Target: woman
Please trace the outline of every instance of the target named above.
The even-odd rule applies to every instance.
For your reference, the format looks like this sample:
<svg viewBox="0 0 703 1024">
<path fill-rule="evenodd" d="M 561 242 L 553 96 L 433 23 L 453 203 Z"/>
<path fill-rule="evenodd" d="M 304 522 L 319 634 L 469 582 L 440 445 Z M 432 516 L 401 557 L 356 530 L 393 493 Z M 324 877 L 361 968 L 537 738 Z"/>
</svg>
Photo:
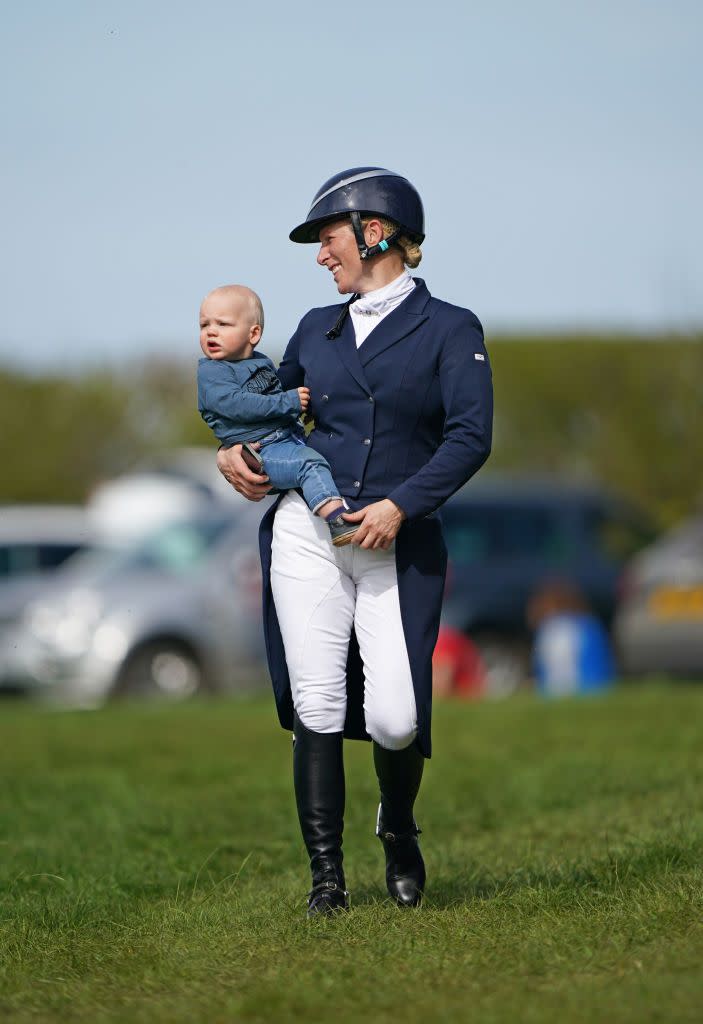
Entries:
<svg viewBox="0 0 703 1024">
<path fill-rule="evenodd" d="M 309 916 L 349 908 L 341 857 L 344 803 L 343 737 L 371 739 L 380 792 L 376 831 L 385 849 L 387 891 L 400 906 L 418 905 L 426 883 L 413 809 L 430 743 L 432 653 L 438 630 L 447 556 L 436 509 L 482 466 L 490 451 L 492 408 L 491 376 L 480 323 L 473 313 L 432 298 L 423 282 L 406 272 L 420 262 L 425 220 L 420 196 L 406 178 L 379 167 L 359 167 L 338 173 L 320 187 L 305 221 L 289 234 L 294 242 L 320 244 L 316 262 L 331 273 L 339 293 L 352 296 L 345 304 L 311 310 L 301 321 L 286 350 L 278 372 L 284 388 L 309 387 L 314 427 L 307 442 L 327 459 L 351 512 L 345 518 L 360 525 L 350 546 L 334 549 L 324 528 L 296 492 L 285 493 L 265 515 L 260 532 L 265 583 L 264 620 L 268 657 L 281 725 L 294 732 L 294 781 L 300 825 L 312 868 Z M 249 499 L 259 500 L 269 485 L 246 467 L 237 446 L 218 453 L 218 465 L 229 481 Z"/>
</svg>

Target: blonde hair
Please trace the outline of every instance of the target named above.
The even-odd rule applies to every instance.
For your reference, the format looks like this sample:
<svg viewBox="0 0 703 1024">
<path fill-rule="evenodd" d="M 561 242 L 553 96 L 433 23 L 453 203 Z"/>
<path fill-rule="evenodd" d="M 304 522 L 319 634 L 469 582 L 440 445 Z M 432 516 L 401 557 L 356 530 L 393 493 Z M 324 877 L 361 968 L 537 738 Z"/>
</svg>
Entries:
<svg viewBox="0 0 703 1024">
<path fill-rule="evenodd" d="M 404 264 L 411 269 L 417 268 L 422 258 L 422 252 L 419 244 L 413 241 L 406 236 L 401 235 L 394 243 L 401 251 Z M 386 238 L 398 230 L 398 225 L 394 222 L 382 216 L 367 216 L 362 218 L 362 225 L 365 227 L 372 220 L 377 220 L 381 223 L 384 233 L 383 237 Z"/>
</svg>

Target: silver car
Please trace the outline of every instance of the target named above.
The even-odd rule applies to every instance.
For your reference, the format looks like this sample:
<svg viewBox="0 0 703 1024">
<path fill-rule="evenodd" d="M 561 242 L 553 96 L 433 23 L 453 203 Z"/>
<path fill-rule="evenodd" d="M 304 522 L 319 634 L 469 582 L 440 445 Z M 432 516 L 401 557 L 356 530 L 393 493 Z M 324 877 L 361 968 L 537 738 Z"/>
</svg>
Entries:
<svg viewBox="0 0 703 1024">
<path fill-rule="evenodd" d="M 114 695 L 160 696 L 181 699 L 198 692 L 217 692 L 265 685 L 264 650 L 261 624 L 261 584 L 256 529 L 264 509 L 244 502 L 236 508 L 217 506 L 210 514 L 167 524 L 126 551 L 93 551 L 69 561 L 40 596 L 28 605 L 16 638 L 26 690 L 64 704 L 93 706 Z"/>
<path fill-rule="evenodd" d="M 0 689 L 12 689 L 15 680 L 17 654 L 16 631 L 17 623 L 28 603 L 46 588 L 47 581 L 63 562 L 91 542 L 91 525 L 84 509 L 78 506 L 17 504 L 0 506 Z"/>
<path fill-rule="evenodd" d="M 623 592 L 614 622 L 614 634 L 622 666 L 628 674 L 665 674 L 703 678 L 703 516 L 688 521 L 662 537 L 655 543 L 638 554 L 627 566 L 623 583 Z"/>
<path fill-rule="evenodd" d="M 24 578 L 55 569 L 67 558 L 86 544 L 90 537 L 90 525 L 84 509 L 78 506 L 64 505 L 34 505 L 19 504 L 0 506 L 0 581 L 6 581 L 20 577 Z"/>
</svg>

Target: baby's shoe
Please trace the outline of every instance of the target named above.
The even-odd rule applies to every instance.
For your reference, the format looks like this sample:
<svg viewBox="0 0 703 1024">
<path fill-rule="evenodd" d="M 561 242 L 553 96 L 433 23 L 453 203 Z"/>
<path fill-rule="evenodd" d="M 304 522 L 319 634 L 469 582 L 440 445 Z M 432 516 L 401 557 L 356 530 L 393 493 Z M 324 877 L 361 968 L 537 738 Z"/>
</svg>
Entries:
<svg viewBox="0 0 703 1024">
<path fill-rule="evenodd" d="M 334 518 L 327 520 L 327 524 L 330 530 L 333 546 L 344 546 L 350 543 L 353 536 L 358 529 L 358 524 L 348 522 L 344 519 L 342 513 Z"/>
</svg>

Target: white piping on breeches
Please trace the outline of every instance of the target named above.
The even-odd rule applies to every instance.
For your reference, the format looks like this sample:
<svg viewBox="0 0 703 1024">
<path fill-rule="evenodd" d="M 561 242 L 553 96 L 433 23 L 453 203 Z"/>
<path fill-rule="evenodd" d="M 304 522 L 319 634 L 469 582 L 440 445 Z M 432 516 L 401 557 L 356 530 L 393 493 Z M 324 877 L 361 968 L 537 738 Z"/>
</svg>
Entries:
<svg viewBox="0 0 703 1024">
<path fill-rule="evenodd" d="M 354 545 L 334 548 L 327 523 L 312 514 L 298 492 L 289 492 L 282 500 L 274 518 L 271 581 L 277 615 L 285 650 L 294 707 L 304 726 L 320 734 L 342 731 L 346 714 L 346 663 L 351 628 L 355 629 L 364 668 L 364 711 L 366 728 L 371 737 L 386 749 L 401 749 L 413 742 L 417 733 L 416 703 L 401 617 L 394 546 L 388 551 L 366 550 Z"/>
</svg>

